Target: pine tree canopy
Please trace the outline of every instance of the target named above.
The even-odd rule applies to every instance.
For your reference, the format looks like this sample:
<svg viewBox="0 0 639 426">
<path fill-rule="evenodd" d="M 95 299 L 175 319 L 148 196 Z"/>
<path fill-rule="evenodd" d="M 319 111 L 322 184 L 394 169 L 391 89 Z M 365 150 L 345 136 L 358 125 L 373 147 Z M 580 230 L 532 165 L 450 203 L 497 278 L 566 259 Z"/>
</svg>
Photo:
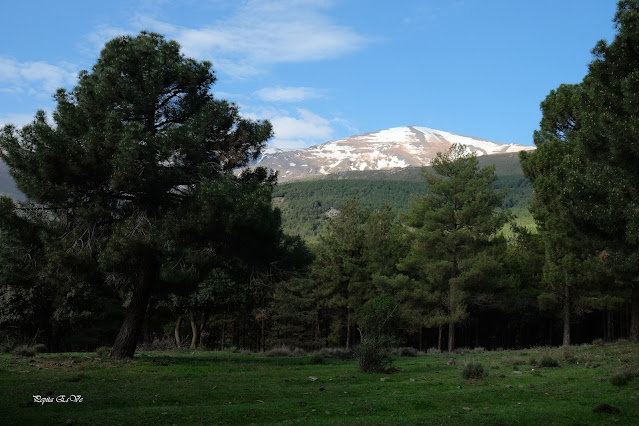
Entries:
<svg viewBox="0 0 639 426">
<path fill-rule="evenodd" d="M 614 22 L 618 31 L 613 42 L 599 41 L 593 49 L 594 60 L 589 64 L 589 71 L 580 84 L 561 86 L 549 94 L 541 105 L 543 116 L 539 129 L 534 136 L 538 149 L 532 153 L 521 153 L 523 171 L 533 182 L 535 193 L 533 208 L 538 221 L 547 232 L 546 240 L 553 250 L 573 254 L 582 261 L 603 260 L 618 282 L 625 282 L 632 289 L 632 338 L 639 339 L 639 288 L 636 284 L 639 261 L 639 124 L 638 116 L 639 106 L 639 2 L 635 0 L 619 0 Z M 561 275 L 570 275 L 568 266 L 564 265 Z M 558 262 L 558 256 L 551 256 L 550 262 Z M 583 272 L 589 268 L 578 267 Z"/>
<path fill-rule="evenodd" d="M 279 214 L 271 209 L 269 193 L 277 177 L 260 168 L 237 175 L 232 172 L 257 157 L 272 132 L 270 122 L 243 120 L 235 104 L 214 98 L 210 90 L 215 78 L 210 63 L 196 61 L 182 55 L 178 44 L 153 33 L 142 32 L 138 36 L 117 38 L 107 43 L 91 71 L 81 71 L 77 86 L 71 90 L 59 89 L 54 97 L 58 104 L 51 124 L 40 110 L 32 123 L 20 129 L 6 125 L 0 136 L 1 155 L 29 204 L 51 211 L 49 219 L 70 224 L 69 231 L 59 237 L 70 247 L 81 246 L 91 252 L 105 276 L 116 276 L 132 293 L 125 321 L 112 352 L 115 357 L 132 356 L 149 298 L 158 285 L 164 260 L 171 258 L 177 268 L 189 269 L 194 253 L 213 253 L 218 256 L 242 255 L 240 250 L 229 248 L 229 234 L 261 230 L 260 241 L 277 246 L 281 237 Z M 193 239 L 194 246 L 186 251 L 187 231 L 202 231 L 210 240 Z M 251 256 L 255 257 L 254 241 L 245 233 L 240 236 Z"/>
</svg>

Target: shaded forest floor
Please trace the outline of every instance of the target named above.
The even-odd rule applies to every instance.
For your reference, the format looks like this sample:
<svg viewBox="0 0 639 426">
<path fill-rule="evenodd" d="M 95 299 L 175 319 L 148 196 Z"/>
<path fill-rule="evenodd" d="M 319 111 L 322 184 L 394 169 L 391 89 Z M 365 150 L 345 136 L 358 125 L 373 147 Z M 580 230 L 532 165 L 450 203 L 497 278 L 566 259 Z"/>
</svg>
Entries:
<svg viewBox="0 0 639 426">
<path fill-rule="evenodd" d="M 613 344 L 587 345 L 564 348 L 537 348 L 518 351 L 460 351 L 454 354 L 432 353 L 408 357 L 394 356 L 393 371 L 385 374 L 360 373 L 356 360 L 340 360 L 315 354 L 281 357 L 271 357 L 260 354 L 196 351 L 139 352 L 133 360 L 114 361 L 89 353 L 40 354 L 33 357 L 0 354 L 0 424 L 149 425 L 182 424 L 484 424 L 500 425 L 523 424 L 639 424 L 639 344 L 619 342 Z M 464 381 L 462 373 L 469 362 L 481 363 L 486 377 Z M 34 402 L 38 395 L 55 402 Z"/>
</svg>

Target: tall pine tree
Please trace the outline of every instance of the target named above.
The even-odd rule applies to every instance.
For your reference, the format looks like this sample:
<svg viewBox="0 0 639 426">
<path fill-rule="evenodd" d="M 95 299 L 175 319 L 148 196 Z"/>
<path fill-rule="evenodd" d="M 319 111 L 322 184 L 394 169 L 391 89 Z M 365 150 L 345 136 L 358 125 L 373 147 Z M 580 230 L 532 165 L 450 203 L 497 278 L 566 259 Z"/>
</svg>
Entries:
<svg viewBox="0 0 639 426">
<path fill-rule="evenodd" d="M 498 257 L 492 252 L 498 239 L 494 238 L 496 233 L 507 221 L 507 213 L 495 211 L 501 204 L 505 193 L 496 191 L 489 186 L 496 178 L 493 167 L 480 168 L 475 154 L 469 152 L 464 145 L 454 144 L 446 153 L 438 153 L 431 166 L 437 174 L 423 173 L 428 186 L 428 194 L 413 200 L 410 210 L 405 217 L 405 222 L 411 229 L 412 244 L 409 254 L 400 264 L 400 268 L 418 277 L 429 289 L 429 293 L 438 295 L 437 306 L 431 307 L 432 317 L 441 324 L 448 323 L 448 350 L 452 351 L 455 346 L 455 328 L 468 314 L 467 308 L 471 295 L 480 291 L 490 283 L 492 274 L 499 266 Z"/>
<path fill-rule="evenodd" d="M 639 0 L 623 0 L 618 2 L 618 9 L 614 19 L 618 32 L 611 44 L 600 40 L 593 50 L 594 59 L 589 66 L 589 71 L 580 84 L 572 86 L 563 85 L 546 97 L 541 127 L 534 138 L 540 152 L 545 144 L 551 149 L 562 151 L 561 155 L 547 157 L 546 166 L 536 174 L 544 181 L 561 172 L 561 177 L 554 187 L 541 188 L 535 185 L 536 195 L 556 197 L 558 205 L 564 205 L 562 219 L 592 244 L 587 248 L 591 257 L 598 256 L 601 262 L 608 267 L 615 280 L 623 285 L 631 295 L 632 316 L 631 337 L 639 340 L 639 203 L 639 72 Z M 522 156 L 524 164 L 539 153 Z"/>
<path fill-rule="evenodd" d="M 255 122 L 241 118 L 234 104 L 215 99 L 209 90 L 216 79 L 208 62 L 198 62 L 182 55 L 178 44 L 157 34 L 142 32 L 138 36 L 117 38 L 106 44 L 92 70 L 80 72 L 78 85 L 71 91 L 59 89 L 55 97 L 58 104 L 50 124 L 41 110 L 36 116 L 34 122 L 20 129 L 7 125 L 0 136 L 1 153 L 20 189 L 32 203 L 49 210 L 52 218 L 71 224 L 71 230 L 63 237 L 67 245 L 81 245 L 96 259 L 105 277 L 128 291 L 127 309 L 122 326 L 110 354 L 115 358 L 132 357 L 141 331 L 150 296 L 158 289 L 167 233 L 181 222 L 174 220 L 177 210 L 199 211 L 196 206 L 206 207 L 207 197 L 243 190 L 243 181 L 232 174 L 233 170 L 246 165 L 257 156 L 271 134 L 269 122 Z M 262 172 L 253 176 L 268 186 L 274 178 Z"/>
</svg>

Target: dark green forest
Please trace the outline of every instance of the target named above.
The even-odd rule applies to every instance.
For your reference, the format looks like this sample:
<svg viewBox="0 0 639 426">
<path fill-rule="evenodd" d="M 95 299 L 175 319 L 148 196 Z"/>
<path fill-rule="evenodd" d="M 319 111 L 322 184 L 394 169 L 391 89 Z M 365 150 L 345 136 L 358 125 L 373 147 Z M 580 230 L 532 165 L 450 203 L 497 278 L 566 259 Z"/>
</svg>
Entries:
<svg viewBox="0 0 639 426">
<path fill-rule="evenodd" d="M 374 210 L 385 204 L 392 208 L 395 212 L 404 212 L 408 210 L 410 201 L 413 196 L 424 196 L 427 192 L 427 187 L 421 175 L 422 168 L 413 168 L 373 171 L 357 171 L 337 174 L 315 179 L 278 184 L 274 189 L 273 196 L 274 205 L 282 211 L 283 227 L 286 232 L 293 235 L 299 235 L 311 242 L 315 241 L 332 215 L 336 213 L 350 198 L 356 198 L 363 207 Z M 532 184 L 523 175 L 517 154 L 499 154 L 478 157 L 479 166 L 495 165 L 497 178 L 490 186 L 496 189 L 507 187 L 508 191 L 501 206 L 502 209 L 509 209 L 519 218 L 518 222 L 524 226 L 532 227 L 533 222 L 528 207 L 532 198 Z M 432 168 L 426 166 L 425 171 L 432 172 Z"/>
<path fill-rule="evenodd" d="M 356 354 L 363 369 L 380 370 L 392 346 L 454 351 L 457 347 L 516 348 L 639 337 L 639 53 L 639 2 L 620 0 L 614 21 L 618 32 L 613 42 L 598 42 L 584 81 L 552 89 L 541 104 L 542 120 L 533 137 L 537 150 L 513 155 L 478 157 L 459 144 L 439 153 L 428 168 L 338 174 L 314 180 L 278 184 L 275 172 L 252 166 L 272 134 L 270 122 L 244 119 L 235 103 L 213 97 L 210 87 L 217 81 L 210 64 L 184 57 L 178 44 L 152 32 L 108 41 L 92 69 L 81 72 L 74 89 L 58 89 L 52 120 L 41 110 L 25 127 L 5 126 L 0 133 L 0 155 L 23 197 L 10 188 L 0 200 L 0 345 L 8 352 L 24 344 L 50 351 L 93 351 L 102 346 L 114 359 L 132 358 L 138 348 L 191 348 L 263 350 L 284 345 L 306 349 L 343 348 Z"/>
</svg>

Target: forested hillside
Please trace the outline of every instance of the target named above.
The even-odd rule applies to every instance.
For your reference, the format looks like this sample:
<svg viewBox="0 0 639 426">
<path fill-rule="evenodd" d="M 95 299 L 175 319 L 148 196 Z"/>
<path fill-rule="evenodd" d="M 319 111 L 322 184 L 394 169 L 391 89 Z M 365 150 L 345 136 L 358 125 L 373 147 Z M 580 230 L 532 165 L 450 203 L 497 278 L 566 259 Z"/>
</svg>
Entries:
<svg viewBox="0 0 639 426">
<path fill-rule="evenodd" d="M 400 212 L 408 210 L 412 195 L 424 195 L 428 189 L 421 174 L 422 168 L 410 167 L 380 171 L 357 171 L 328 175 L 321 178 L 278 184 L 273 192 L 273 203 L 282 210 L 283 228 L 287 233 L 301 236 L 311 241 L 315 239 L 327 220 L 333 215 L 351 198 L 356 198 L 362 207 L 375 210 L 385 203 L 395 211 Z M 502 208 L 512 210 L 522 224 L 531 226 L 532 220 L 528 208 L 532 195 L 532 188 L 528 179 L 524 178 L 517 154 L 503 154 L 478 157 L 478 161 L 481 166 L 494 165 L 496 169 L 497 181 L 492 184 L 493 188 L 509 187 Z M 432 168 L 426 167 L 426 171 L 432 172 Z"/>
</svg>

